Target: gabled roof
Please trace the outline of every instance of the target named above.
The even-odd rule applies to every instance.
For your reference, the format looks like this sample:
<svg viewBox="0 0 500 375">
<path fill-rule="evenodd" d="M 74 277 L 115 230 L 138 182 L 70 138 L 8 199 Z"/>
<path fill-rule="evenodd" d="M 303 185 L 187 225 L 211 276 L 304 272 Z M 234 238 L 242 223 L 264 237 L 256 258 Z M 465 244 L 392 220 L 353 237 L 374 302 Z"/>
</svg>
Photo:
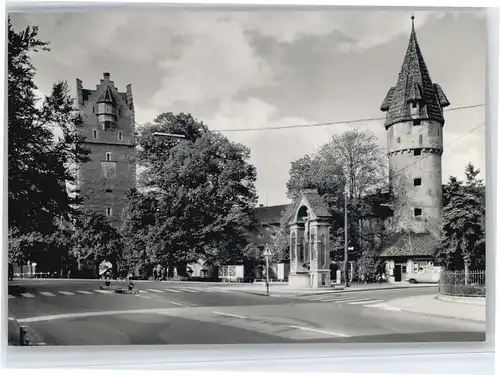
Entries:
<svg viewBox="0 0 500 375">
<path fill-rule="evenodd" d="M 108 85 L 105 90 L 104 92 L 98 100 L 97 102 L 100 103 L 107 103 L 116 104 L 110 86 Z"/>
<path fill-rule="evenodd" d="M 315 189 L 308 189 L 304 190 L 301 190 L 299 194 L 292 204 L 288 209 L 286 213 L 286 222 L 288 223 L 294 219 L 302 206 L 306 206 L 309 211 L 308 215 L 312 217 L 321 218 L 327 218 L 331 217 L 327 203 L 324 200 Z"/>
<path fill-rule="evenodd" d="M 386 129 L 397 122 L 407 121 L 415 119 L 426 120 L 432 120 L 444 124 L 443 108 L 449 106 L 450 104 L 441 87 L 437 84 L 433 83 L 423 57 L 417 38 L 413 22 L 414 17 L 412 15 L 412 28 L 408 46 L 404 60 L 399 74 L 397 83 L 395 87 L 391 87 L 380 108 L 382 112 L 387 112 L 385 125 Z M 410 113 L 410 105 L 413 101 L 419 103 L 419 113 L 417 117 L 412 117 Z"/>
<path fill-rule="evenodd" d="M 386 243 L 383 250 L 380 255 L 382 257 L 397 257 L 434 256 L 440 245 L 439 241 L 430 234 L 428 233 L 412 233 L 410 232 L 406 233 L 400 232 L 390 237 Z"/>
<path fill-rule="evenodd" d="M 260 224 L 279 224 L 281 220 L 289 205 L 276 205 L 278 206 L 256 207 L 255 210 L 255 215 L 257 219 Z"/>
</svg>

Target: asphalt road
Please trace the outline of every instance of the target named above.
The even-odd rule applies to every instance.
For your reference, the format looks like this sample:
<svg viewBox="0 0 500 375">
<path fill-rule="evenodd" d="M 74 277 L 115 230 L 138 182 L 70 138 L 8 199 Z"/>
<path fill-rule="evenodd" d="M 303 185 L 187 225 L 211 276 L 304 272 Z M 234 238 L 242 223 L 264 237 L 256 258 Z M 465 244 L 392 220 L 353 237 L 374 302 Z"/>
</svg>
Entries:
<svg viewBox="0 0 500 375">
<path fill-rule="evenodd" d="M 484 324 L 385 310 L 376 306 L 390 299 L 429 293 L 427 289 L 412 289 L 345 292 L 318 296 L 296 297 L 267 297 L 227 289 L 222 285 L 152 282 L 136 283 L 141 292 L 137 295 L 124 295 L 98 289 L 102 283 L 96 281 L 29 280 L 9 283 L 9 324 L 19 320 L 26 326 L 36 343 L 48 345 L 97 345 L 220 344 L 342 342 L 484 341 Z M 9 329 L 9 333 L 15 335 L 17 331 Z"/>
</svg>

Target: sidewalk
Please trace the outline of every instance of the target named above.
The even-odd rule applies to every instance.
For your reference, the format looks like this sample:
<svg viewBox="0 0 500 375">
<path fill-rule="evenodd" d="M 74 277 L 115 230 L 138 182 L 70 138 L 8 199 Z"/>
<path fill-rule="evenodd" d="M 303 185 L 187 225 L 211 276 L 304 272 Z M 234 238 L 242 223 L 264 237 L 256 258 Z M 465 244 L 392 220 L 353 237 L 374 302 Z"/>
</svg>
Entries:
<svg viewBox="0 0 500 375">
<path fill-rule="evenodd" d="M 401 298 L 389 301 L 386 305 L 397 310 L 417 313 L 427 315 L 444 317 L 472 321 L 481 323 L 485 323 L 486 319 L 486 305 L 480 301 L 476 303 L 464 302 L 458 300 L 452 301 L 444 301 L 435 294 L 424 295 Z"/>
<path fill-rule="evenodd" d="M 397 289 L 420 288 L 435 287 L 435 284 L 416 284 L 403 283 L 399 284 L 351 284 L 351 286 L 346 289 L 343 285 L 322 289 L 290 289 L 287 284 L 270 284 L 269 289 L 269 295 L 274 297 L 285 296 L 303 296 L 316 295 L 351 292 L 357 292 L 375 290 L 392 290 Z M 263 295 L 267 295 L 265 284 L 247 284 L 231 285 L 221 286 L 221 289 L 237 291 L 244 293 Z"/>
</svg>

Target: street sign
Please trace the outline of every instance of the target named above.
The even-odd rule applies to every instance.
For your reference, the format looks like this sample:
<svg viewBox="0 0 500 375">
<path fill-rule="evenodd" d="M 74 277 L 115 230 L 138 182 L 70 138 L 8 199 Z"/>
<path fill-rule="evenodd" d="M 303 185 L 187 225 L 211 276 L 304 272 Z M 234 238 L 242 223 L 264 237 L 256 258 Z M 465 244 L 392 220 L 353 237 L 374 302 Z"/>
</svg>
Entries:
<svg viewBox="0 0 500 375">
<path fill-rule="evenodd" d="M 266 245 L 262 255 L 267 258 L 267 257 L 271 257 L 272 255 L 272 253 L 268 245 Z"/>
<path fill-rule="evenodd" d="M 348 250 L 351 251 L 355 248 L 353 247 L 348 247 Z"/>
</svg>

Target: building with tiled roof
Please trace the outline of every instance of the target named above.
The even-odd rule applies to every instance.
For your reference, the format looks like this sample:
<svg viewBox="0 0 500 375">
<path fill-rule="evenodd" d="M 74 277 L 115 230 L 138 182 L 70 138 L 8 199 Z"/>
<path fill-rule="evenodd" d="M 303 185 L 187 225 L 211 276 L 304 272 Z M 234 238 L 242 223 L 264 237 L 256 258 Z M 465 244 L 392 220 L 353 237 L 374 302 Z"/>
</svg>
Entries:
<svg viewBox="0 0 500 375">
<path fill-rule="evenodd" d="M 439 246 L 438 236 L 442 218 L 443 195 L 442 176 L 443 132 L 445 121 L 442 109 L 451 105 L 440 85 L 432 81 L 418 41 L 412 15 L 412 26 L 408 46 L 396 84 L 390 88 L 380 108 L 386 115 L 385 126 L 387 133 L 387 138 L 389 165 L 389 181 L 396 202 L 393 206 L 393 213 L 390 223 L 393 235 L 386 244 L 381 256 L 385 259 L 386 271 L 390 281 L 400 281 L 411 278 L 411 273 L 420 269 L 420 263 L 433 264 L 432 259 Z"/>
</svg>

